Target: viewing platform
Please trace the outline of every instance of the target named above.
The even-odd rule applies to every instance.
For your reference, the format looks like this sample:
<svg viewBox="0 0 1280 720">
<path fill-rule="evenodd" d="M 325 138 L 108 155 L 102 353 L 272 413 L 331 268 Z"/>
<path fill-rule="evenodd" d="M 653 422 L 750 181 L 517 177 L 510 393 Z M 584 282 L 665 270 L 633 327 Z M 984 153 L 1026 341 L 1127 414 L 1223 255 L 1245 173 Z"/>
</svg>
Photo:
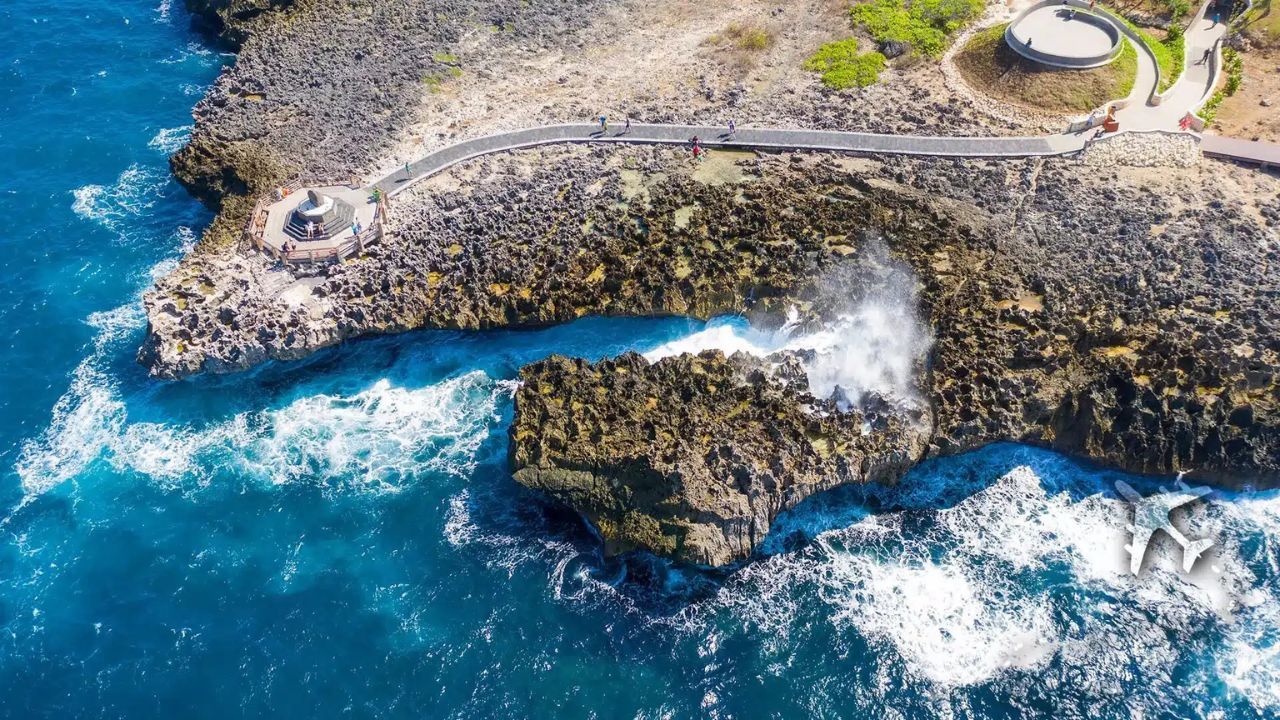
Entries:
<svg viewBox="0 0 1280 720">
<path fill-rule="evenodd" d="M 288 264 L 338 261 L 362 252 L 368 246 L 381 240 L 385 207 L 368 190 L 350 185 L 333 184 L 307 187 L 297 181 L 276 190 L 273 196 L 260 200 L 253 210 L 246 234 L 256 248 Z"/>
<path fill-rule="evenodd" d="M 1005 32 L 1005 38 L 1010 48 L 1027 59 L 1055 68 L 1076 70 L 1094 68 L 1108 64 L 1118 56 L 1122 49 L 1123 38 L 1119 29 L 1109 18 L 1053 0 L 1046 0 L 1030 7 L 1012 21 Z"/>
</svg>

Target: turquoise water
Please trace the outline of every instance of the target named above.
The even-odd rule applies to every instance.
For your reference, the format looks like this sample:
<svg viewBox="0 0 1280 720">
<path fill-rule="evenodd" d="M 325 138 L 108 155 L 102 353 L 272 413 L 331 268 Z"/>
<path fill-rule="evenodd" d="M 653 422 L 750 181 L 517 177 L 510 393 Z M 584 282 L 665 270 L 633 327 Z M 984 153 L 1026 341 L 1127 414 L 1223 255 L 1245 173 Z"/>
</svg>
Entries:
<svg viewBox="0 0 1280 720">
<path fill-rule="evenodd" d="M 520 365 L 553 352 L 600 356 L 682 342 L 750 337 L 739 322 L 587 320 L 538 333 L 426 333 L 370 341 L 242 375 L 165 384 L 150 381 L 132 359 L 145 327 L 138 300 L 153 275 L 172 265 L 210 219 L 167 175 L 166 156 L 183 142 L 193 104 L 228 58 L 208 49 L 168 3 L 11 0 L 0 7 L 7 40 L 0 50 L 0 209 L 6 219 L 0 263 L 5 380 L 0 389 L 0 717 L 902 717 L 1275 717 L 1280 713 L 1279 498 L 1275 493 L 1221 494 L 1187 520 L 1197 535 L 1212 534 L 1220 546 L 1189 578 L 1176 573 L 1177 552 L 1163 547 L 1141 580 L 1125 575 L 1124 509 L 1110 490 L 1118 477 L 1043 451 L 1008 444 L 923 466 L 892 491 L 843 490 L 814 499 L 780 520 L 758 560 L 733 573 L 697 572 L 643 557 L 606 561 L 580 521 L 514 484 L 504 468 L 512 382 Z"/>
</svg>

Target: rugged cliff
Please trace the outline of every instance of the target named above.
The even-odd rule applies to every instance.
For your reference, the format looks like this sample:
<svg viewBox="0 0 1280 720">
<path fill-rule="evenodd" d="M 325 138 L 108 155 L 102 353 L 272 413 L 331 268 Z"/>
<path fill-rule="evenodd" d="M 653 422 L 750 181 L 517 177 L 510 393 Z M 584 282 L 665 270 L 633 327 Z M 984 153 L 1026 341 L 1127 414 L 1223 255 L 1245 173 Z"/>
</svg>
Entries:
<svg viewBox="0 0 1280 720">
<path fill-rule="evenodd" d="M 634 355 L 594 363 L 555 357 L 523 369 L 512 430 L 511 457 L 516 478 L 584 512 L 613 552 L 642 547 L 683 560 L 717 565 L 747 557 L 777 514 L 814 492 L 846 482 L 889 481 L 919 459 L 1006 439 L 1035 443 L 1143 473 L 1189 470 L 1220 483 L 1280 484 L 1280 258 L 1276 177 L 1212 162 L 1175 170 L 1091 167 L 1069 160 L 1003 162 L 719 153 L 697 163 L 681 148 L 562 147 L 485 157 L 463 164 L 394 198 L 386 240 L 347 262 L 300 272 L 234 244 L 252 195 L 297 172 L 322 179 L 371 171 L 452 139 L 519 124 L 577 119 L 623 102 L 649 120 L 719 118 L 729 109 L 774 124 L 938 133 L 982 132 L 960 108 L 897 77 L 859 96 L 860 113 L 848 113 L 849 97 L 820 94 L 780 69 L 745 90 L 705 32 L 658 6 L 643 24 L 620 21 L 649 11 L 637 4 L 599 4 L 615 15 L 600 23 L 584 6 L 552 0 L 506 4 L 197 2 L 218 32 L 244 45 L 239 59 L 197 107 L 192 143 L 173 159 L 180 180 L 223 209 L 200 248 L 145 296 L 149 327 L 139 358 L 158 378 L 239 370 L 267 360 L 290 360 L 359 336 L 424 328 L 535 327 L 588 315 L 745 315 L 764 329 L 786 328 L 799 347 L 767 357 L 681 356 L 651 362 Z M 831 364 L 880 361 L 850 319 L 869 303 L 891 316 L 888 330 L 911 337 L 885 383 Z M 783 29 L 767 63 L 799 68 L 785 53 L 812 46 L 823 9 L 809 16 L 765 20 Z M 694 52 L 667 53 L 668 33 Z M 823 335 L 825 348 L 803 347 Z"/>
<path fill-rule="evenodd" d="M 904 163 L 884 173 L 910 184 L 844 175 L 831 165 L 785 169 L 787 194 L 757 240 L 808 234 L 849 238 L 809 310 L 829 322 L 845 305 L 821 301 L 841 292 L 856 298 L 883 273 L 880 242 L 919 277 L 918 310 L 927 320 L 933 342 L 911 383 L 923 393 L 927 428 L 908 422 L 871 429 L 860 406 L 842 408 L 809 384 L 821 378 L 812 360 L 780 387 L 777 360 L 672 357 L 651 364 L 636 356 L 593 364 L 554 358 L 525 368 L 512 431 L 511 460 L 517 479 L 584 511 L 612 549 L 642 547 L 683 560 L 714 564 L 746 558 L 774 516 L 815 490 L 846 482 L 892 479 L 896 471 L 928 455 L 957 452 L 997 440 L 1028 441 L 1138 472 L 1182 472 L 1220 484 L 1280 484 L 1280 280 L 1275 205 L 1247 206 L 1218 189 L 1185 191 L 1154 181 L 1145 189 L 1130 189 L 1113 177 L 1092 177 L 1065 163 L 1029 163 L 1009 184 L 973 165 L 962 184 L 956 165 Z M 901 416 L 902 407 L 872 395 L 882 417 Z M 871 338 L 854 333 L 842 350 L 852 353 Z M 918 308 L 902 304 L 902 327 Z"/>
<path fill-rule="evenodd" d="M 581 511 L 598 529 L 609 553 L 643 549 L 697 563 L 717 566 L 747 557 L 766 534 L 775 516 L 812 494 L 849 482 L 892 482 L 923 455 L 929 434 L 928 419 L 915 412 L 898 412 L 880 396 L 864 397 L 859 405 L 842 412 L 834 401 L 812 398 L 799 361 L 793 356 L 774 358 L 776 364 L 740 354 L 727 359 L 718 350 L 696 355 L 682 354 L 651 364 L 634 352 L 595 364 L 556 356 L 527 367 L 522 371 L 518 418 L 511 428 L 511 457 L 518 482 L 542 490 Z"/>
</svg>

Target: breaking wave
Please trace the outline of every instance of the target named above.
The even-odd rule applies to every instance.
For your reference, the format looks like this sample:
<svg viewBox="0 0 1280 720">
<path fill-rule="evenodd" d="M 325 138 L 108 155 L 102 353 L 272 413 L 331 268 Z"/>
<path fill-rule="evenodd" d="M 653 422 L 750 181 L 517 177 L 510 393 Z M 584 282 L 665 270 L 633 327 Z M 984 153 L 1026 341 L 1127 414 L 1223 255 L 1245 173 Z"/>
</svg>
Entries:
<svg viewBox="0 0 1280 720">
<path fill-rule="evenodd" d="M 956 693 L 984 687 L 1031 703 L 1032 686 L 1076 685 L 1070 699 L 1079 718 L 1108 697 L 1127 697 L 1134 711 L 1192 701 L 1206 710 L 1242 697 L 1261 713 L 1280 711 L 1280 643 L 1274 583 L 1258 581 L 1257 564 L 1276 565 L 1276 550 L 1268 546 L 1262 559 L 1242 550 L 1266 523 L 1278 524 L 1276 493 L 1225 497 L 1194 509 L 1184 521 L 1197 534 L 1219 538 L 1218 553 L 1201 561 L 1190 576 L 1180 572 L 1181 550 L 1171 542 L 1153 543 L 1148 570 L 1140 578 L 1129 575 L 1125 550 L 1129 507 L 1112 493 L 1105 473 L 1089 473 L 1050 454 L 1016 446 L 1000 446 L 957 460 L 964 469 L 917 469 L 898 488 L 874 490 L 877 513 L 849 497 L 817 499 L 783 516 L 771 537 L 802 531 L 810 538 L 799 550 L 766 544 L 765 555 L 737 570 L 705 597 L 697 591 L 671 609 L 670 597 L 707 584 L 698 572 L 664 564 L 657 603 L 652 602 L 654 577 L 633 581 L 568 543 L 532 542 L 543 535 L 504 531 L 512 517 L 474 519 L 476 500 L 465 490 L 451 501 L 445 531 L 450 544 L 492 552 L 492 565 L 508 570 L 534 562 L 547 568 L 553 597 L 588 611 L 609 605 L 656 633 L 675 633 L 671 642 L 696 642 L 706 662 L 715 662 L 716 646 L 732 642 L 741 663 L 744 640 L 762 660 L 807 653 L 815 636 L 834 648 L 867 641 L 876 652 L 861 658 L 883 685 L 863 688 L 876 703 L 904 683 L 920 685 L 934 712 L 945 712 Z M 1032 462 L 1007 469 L 992 482 L 974 478 L 1003 460 Z M 1075 478 L 1043 480 L 1036 470 Z M 956 488 L 955 476 L 965 476 L 974 486 Z"/>
<path fill-rule="evenodd" d="M 189 125 L 162 129 L 147 143 L 149 147 L 166 155 L 170 155 L 181 149 L 190 139 L 193 127 Z"/>
<path fill-rule="evenodd" d="M 153 169 L 133 164 L 119 175 L 115 183 L 109 186 L 94 184 L 83 186 L 72 191 L 73 198 L 72 209 L 79 217 L 86 219 L 122 236 L 127 232 L 129 221 L 136 219 L 155 204 L 158 195 L 167 182 L 167 178 Z"/>
</svg>

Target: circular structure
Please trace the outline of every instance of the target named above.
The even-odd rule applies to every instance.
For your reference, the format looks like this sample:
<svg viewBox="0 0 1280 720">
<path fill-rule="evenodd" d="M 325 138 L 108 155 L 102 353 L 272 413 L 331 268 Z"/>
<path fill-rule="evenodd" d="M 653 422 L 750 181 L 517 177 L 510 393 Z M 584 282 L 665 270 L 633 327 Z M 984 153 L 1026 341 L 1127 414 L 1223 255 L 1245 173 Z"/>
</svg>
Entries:
<svg viewBox="0 0 1280 720">
<path fill-rule="evenodd" d="M 1069 69 L 1083 69 L 1099 67 L 1112 61 L 1121 52 L 1123 39 L 1117 26 L 1109 19 L 1064 3 L 1049 0 L 1030 7 L 1011 22 L 1005 32 L 1005 40 L 1014 51 L 1027 59 L 1056 68 Z"/>
</svg>

